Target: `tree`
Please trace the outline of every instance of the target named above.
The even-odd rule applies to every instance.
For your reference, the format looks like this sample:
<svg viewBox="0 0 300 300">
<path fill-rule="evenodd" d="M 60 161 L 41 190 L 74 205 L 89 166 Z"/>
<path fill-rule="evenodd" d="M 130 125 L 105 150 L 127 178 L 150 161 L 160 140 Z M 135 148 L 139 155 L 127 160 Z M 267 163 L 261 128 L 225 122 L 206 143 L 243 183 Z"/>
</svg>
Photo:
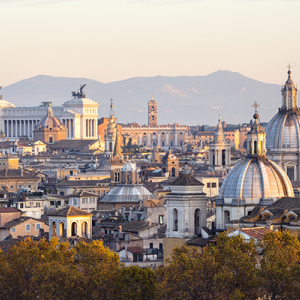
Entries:
<svg viewBox="0 0 300 300">
<path fill-rule="evenodd" d="M 102 241 L 93 241 L 92 243 L 88 244 L 84 242 L 80 242 L 74 247 L 75 253 L 75 257 L 80 273 L 80 283 L 84 288 L 84 292 L 80 295 L 80 299 L 116 299 L 120 292 L 117 287 L 117 283 L 120 275 L 120 267 L 118 254 L 110 250 L 108 247 L 104 246 Z"/>
<path fill-rule="evenodd" d="M 185 246 L 179 248 L 175 248 L 167 266 L 158 270 L 159 291 L 161 298 L 168 299 L 257 299 L 259 293 L 258 286 L 259 282 L 258 277 L 258 271 L 256 267 L 256 247 L 254 241 L 247 242 L 240 236 L 235 236 L 230 238 L 225 234 L 220 234 L 216 240 L 216 244 L 208 246 L 204 250 L 203 254 L 198 253 L 196 249 L 190 249 Z"/>
<path fill-rule="evenodd" d="M 261 249 L 261 255 L 259 260 L 260 264 L 260 269 L 261 285 L 264 291 L 265 299 L 299 299 L 300 289 L 300 284 L 299 280 L 300 276 L 300 245 L 299 241 L 295 235 L 291 235 L 287 230 L 282 232 L 271 232 L 266 235 L 260 245 Z"/>
<path fill-rule="evenodd" d="M 157 284 L 157 277 L 155 273 L 148 267 L 143 269 L 138 266 L 131 266 L 127 267 L 123 266 L 122 265 L 120 275 L 120 281 L 119 279 L 120 286 L 119 290 L 121 291 L 120 299 L 137 300 L 146 300 L 155 299 Z"/>
</svg>

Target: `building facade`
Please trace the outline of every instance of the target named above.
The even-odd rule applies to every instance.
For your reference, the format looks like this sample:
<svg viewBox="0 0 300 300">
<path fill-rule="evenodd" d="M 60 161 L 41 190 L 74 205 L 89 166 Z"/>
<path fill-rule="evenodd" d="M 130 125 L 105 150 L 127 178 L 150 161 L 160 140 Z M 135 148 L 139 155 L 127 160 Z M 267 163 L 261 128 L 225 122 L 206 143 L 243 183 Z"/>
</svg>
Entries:
<svg viewBox="0 0 300 300">
<path fill-rule="evenodd" d="M 62 123 L 66 130 L 66 139 L 93 139 L 98 138 L 98 103 L 85 97 L 85 95 L 81 93 L 76 93 L 72 99 L 63 103 L 62 106 L 54 106 L 52 107 L 53 113 Z M 40 121 L 47 113 L 48 107 L 52 105 L 52 102 L 42 102 L 41 106 L 27 107 L 17 107 L 13 104 L 0 98 L 0 131 L 2 130 L 5 134 L 5 136 L 11 140 L 16 140 L 21 136 L 28 136 L 29 138 L 33 138 L 33 131 Z"/>
<path fill-rule="evenodd" d="M 158 146 L 165 149 L 170 148 L 182 148 L 187 138 L 190 134 L 190 128 L 186 125 L 178 125 L 178 123 L 163 125 L 157 125 L 157 102 L 152 98 L 148 103 L 148 125 L 139 125 L 135 123 L 130 124 L 126 125 L 122 125 L 122 135 L 126 140 L 125 145 L 131 138 L 131 143 L 139 146 L 142 145 L 150 148 Z"/>
</svg>

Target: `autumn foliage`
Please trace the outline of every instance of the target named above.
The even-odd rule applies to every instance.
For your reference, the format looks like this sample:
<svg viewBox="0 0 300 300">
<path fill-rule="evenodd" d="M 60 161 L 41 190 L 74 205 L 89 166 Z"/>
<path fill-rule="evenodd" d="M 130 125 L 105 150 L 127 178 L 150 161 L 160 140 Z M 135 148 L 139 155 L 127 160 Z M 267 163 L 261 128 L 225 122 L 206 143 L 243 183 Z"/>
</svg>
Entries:
<svg viewBox="0 0 300 300">
<path fill-rule="evenodd" d="M 153 271 L 149 268 L 143 269 L 136 266 L 126 267 L 119 263 L 118 255 L 104 246 L 101 241 L 95 241 L 89 244 L 82 242 L 73 247 L 67 242 L 62 242 L 54 238 L 49 242 L 45 239 L 35 242 L 29 238 L 10 248 L 7 253 L 0 252 L 0 299 L 131 299 L 135 300 L 168 299 L 221 299 L 299 299 L 300 289 L 300 245 L 298 239 L 287 232 L 271 232 L 265 236 L 264 240 L 256 242 L 254 240 L 246 241 L 240 236 L 230 238 L 225 234 L 220 234 L 215 243 L 207 246 L 202 254 L 198 253 L 196 249 L 187 247 L 175 248 L 171 257 L 163 268 Z"/>
</svg>

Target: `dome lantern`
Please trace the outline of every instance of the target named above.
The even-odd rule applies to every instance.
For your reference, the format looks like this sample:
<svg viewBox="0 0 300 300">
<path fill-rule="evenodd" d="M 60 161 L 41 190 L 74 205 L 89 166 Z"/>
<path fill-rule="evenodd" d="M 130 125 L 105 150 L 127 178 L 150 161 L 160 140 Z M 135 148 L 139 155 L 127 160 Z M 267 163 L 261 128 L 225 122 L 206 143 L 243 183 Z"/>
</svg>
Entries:
<svg viewBox="0 0 300 300">
<path fill-rule="evenodd" d="M 291 78 L 291 67 L 292 66 L 288 65 L 288 78 L 285 84 L 282 88 L 281 90 L 282 98 L 282 106 L 280 110 L 294 110 L 298 109 L 298 105 L 297 96 L 298 91 L 293 82 Z"/>
</svg>

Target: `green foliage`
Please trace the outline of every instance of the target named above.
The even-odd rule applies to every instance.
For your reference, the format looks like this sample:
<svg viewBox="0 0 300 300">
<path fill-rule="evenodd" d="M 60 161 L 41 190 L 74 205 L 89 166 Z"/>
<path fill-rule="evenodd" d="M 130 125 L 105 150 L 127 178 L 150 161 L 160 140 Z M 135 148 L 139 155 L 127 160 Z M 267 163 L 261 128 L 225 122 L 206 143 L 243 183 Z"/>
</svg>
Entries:
<svg viewBox="0 0 300 300">
<path fill-rule="evenodd" d="M 118 254 L 112 251 L 100 241 L 89 243 L 80 242 L 72 248 L 68 242 L 61 242 L 55 237 L 49 242 L 44 239 L 36 242 L 29 238 L 10 248 L 7 253 L 0 251 L 0 299 L 44 299 L 48 300 L 61 299 L 118 299 L 132 300 L 177 299 L 217 300 L 264 299 L 299 299 L 300 289 L 300 244 L 296 236 L 291 235 L 286 231 L 268 233 L 262 241 L 246 241 L 240 235 L 229 238 L 226 234 L 220 234 L 215 242 L 206 247 L 202 253 L 198 252 L 199 249 L 186 247 L 175 248 L 170 258 L 165 266 L 154 271 L 149 268 L 143 269 L 137 266 L 125 266 L 119 262 Z"/>
</svg>

